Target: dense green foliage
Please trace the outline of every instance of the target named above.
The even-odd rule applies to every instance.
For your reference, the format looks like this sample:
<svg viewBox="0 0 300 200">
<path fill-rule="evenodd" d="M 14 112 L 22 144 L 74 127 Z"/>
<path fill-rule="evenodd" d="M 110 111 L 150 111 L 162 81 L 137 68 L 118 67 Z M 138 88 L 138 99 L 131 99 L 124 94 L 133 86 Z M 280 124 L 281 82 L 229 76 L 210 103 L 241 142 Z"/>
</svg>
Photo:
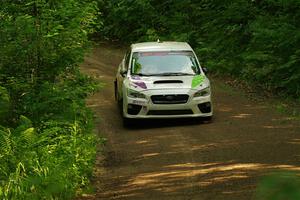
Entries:
<svg viewBox="0 0 300 200">
<path fill-rule="evenodd" d="M 236 76 L 279 94 L 300 97 L 300 22 L 300 0 L 294 0 L 214 0 L 195 1 L 189 0 L 182 1 L 174 0 L 159 1 L 155 0 L 99 0 L 104 25 L 99 31 L 108 38 L 120 40 L 124 42 L 152 41 L 158 38 L 162 40 L 170 40 L 187 41 L 196 49 L 201 61 L 215 72 L 226 73 Z"/>
<path fill-rule="evenodd" d="M 277 200 L 288 199 L 292 200 L 295 199 L 300 199 L 300 192 L 299 188 L 300 182 L 298 176 L 296 172 L 290 173 L 292 172 L 277 172 L 275 173 L 269 174 L 268 176 L 264 177 L 260 183 L 257 187 L 257 191 L 256 198 L 258 200 Z"/>
<path fill-rule="evenodd" d="M 97 7 L 94 0 L 1 0 L 0 7 L 0 113 L 0 199 L 68 199 L 74 196 L 77 191 L 88 183 L 88 177 L 91 173 L 96 150 L 95 135 L 92 134 L 92 113 L 85 107 L 85 98 L 97 87 L 94 82 L 79 72 L 78 65 L 83 59 L 84 53 L 89 45 L 88 36 L 93 30 Z"/>
</svg>

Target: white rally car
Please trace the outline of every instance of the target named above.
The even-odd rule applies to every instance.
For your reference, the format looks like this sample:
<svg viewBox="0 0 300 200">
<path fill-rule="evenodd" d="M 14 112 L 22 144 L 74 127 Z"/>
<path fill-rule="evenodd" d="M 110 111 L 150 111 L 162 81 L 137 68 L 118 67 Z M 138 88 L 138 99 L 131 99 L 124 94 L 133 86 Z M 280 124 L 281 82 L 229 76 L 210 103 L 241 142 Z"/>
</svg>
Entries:
<svg viewBox="0 0 300 200">
<path fill-rule="evenodd" d="M 118 69 L 115 82 L 115 98 L 122 106 L 122 112 L 125 124 L 129 119 L 142 118 L 173 118 L 202 117 L 209 121 L 213 114 L 213 110 L 211 100 L 211 93 L 210 82 L 204 73 L 205 69 L 202 69 L 196 56 L 189 44 L 181 42 L 147 42 L 145 43 L 139 43 L 131 45 L 131 47 L 126 53 Z"/>
</svg>

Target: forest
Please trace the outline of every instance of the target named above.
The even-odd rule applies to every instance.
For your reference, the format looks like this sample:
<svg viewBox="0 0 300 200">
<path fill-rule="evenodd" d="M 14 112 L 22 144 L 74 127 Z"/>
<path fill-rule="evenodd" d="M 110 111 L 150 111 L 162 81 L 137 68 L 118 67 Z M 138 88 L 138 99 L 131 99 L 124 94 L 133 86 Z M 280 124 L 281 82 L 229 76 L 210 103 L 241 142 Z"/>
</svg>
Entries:
<svg viewBox="0 0 300 200">
<path fill-rule="evenodd" d="M 103 0 L 98 3 L 103 23 L 99 31 L 101 35 L 111 39 L 125 42 L 148 41 L 156 41 L 158 38 L 163 41 L 175 40 L 188 42 L 196 51 L 202 63 L 216 73 L 228 74 L 254 84 L 265 90 L 269 90 L 281 96 L 289 96 L 299 99 L 300 93 L 300 53 L 299 49 L 300 43 L 300 0 L 294 0 L 211 0 L 185 1 L 167 0 L 162 2 L 155 0 Z"/>
<path fill-rule="evenodd" d="M 134 42 L 163 40 L 186 41 L 195 49 L 202 63 L 214 73 L 221 75 L 228 75 L 255 85 L 258 89 L 269 91 L 279 96 L 300 102 L 300 0 L 208 0 L 186 1 L 168 0 L 163 1 L 153 0 L 1 0 L 0 7 L 0 152 L 0 199 L 71 199 L 88 186 L 94 164 L 96 152 L 96 144 L 100 141 L 93 132 L 93 113 L 85 106 L 85 98 L 99 88 L 99 84 L 79 71 L 79 66 L 83 61 L 85 55 L 93 46 L 93 40 L 107 40 L 127 45 Z"/>
<path fill-rule="evenodd" d="M 70 0 L 14 0 L 2 0 L 0 8 L 0 102 L 0 199 L 70 199 L 86 185 L 92 170 L 96 152 L 96 137 L 92 132 L 93 124 L 92 120 L 93 115 L 85 105 L 85 98 L 98 87 L 93 80 L 79 72 L 78 65 L 83 61 L 84 53 L 90 46 L 88 35 L 93 32 L 93 25 L 97 12 L 97 7 L 94 1 Z"/>
</svg>

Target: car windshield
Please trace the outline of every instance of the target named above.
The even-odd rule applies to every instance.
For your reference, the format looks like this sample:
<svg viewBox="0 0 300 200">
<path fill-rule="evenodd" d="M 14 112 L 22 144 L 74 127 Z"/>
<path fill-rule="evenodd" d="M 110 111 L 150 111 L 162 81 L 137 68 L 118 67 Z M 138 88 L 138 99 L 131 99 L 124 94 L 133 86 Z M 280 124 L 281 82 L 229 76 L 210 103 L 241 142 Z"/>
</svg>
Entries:
<svg viewBox="0 0 300 200">
<path fill-rule="evenodd" d="M 189 75 L 193 75 L 200 74 L 199 67 L 193 52 L 191 51 L 167 51 L 163 52 L 139 52 L 133 53 L 131 68 L 131 75 L 148 76 L 160 76 Z"/>
</svg>

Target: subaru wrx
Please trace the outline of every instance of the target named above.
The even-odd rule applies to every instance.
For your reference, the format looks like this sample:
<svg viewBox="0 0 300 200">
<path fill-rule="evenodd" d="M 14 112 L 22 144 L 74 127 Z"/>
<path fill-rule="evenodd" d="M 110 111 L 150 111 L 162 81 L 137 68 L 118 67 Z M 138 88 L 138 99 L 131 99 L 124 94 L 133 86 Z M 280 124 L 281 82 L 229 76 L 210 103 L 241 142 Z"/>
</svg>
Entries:
<svg viewBox="0 0 300 200">
<path fill-rule="evenodd" d="M 196 117 L 210 119 L 213 115 L 213 108 L 211 98 L 211 91 L 210 82 L 205 73 L 206 69 L 202 68 L 195 53 L 188 43 L 181 42 L 147 42 L 143 43 L 132 44 L 128 50 L 119 66 L 114 85 L 115 91 L 115 98 L 120 103 L 124 120 L 143 118 L 181 118 Z"/>
</svg>

